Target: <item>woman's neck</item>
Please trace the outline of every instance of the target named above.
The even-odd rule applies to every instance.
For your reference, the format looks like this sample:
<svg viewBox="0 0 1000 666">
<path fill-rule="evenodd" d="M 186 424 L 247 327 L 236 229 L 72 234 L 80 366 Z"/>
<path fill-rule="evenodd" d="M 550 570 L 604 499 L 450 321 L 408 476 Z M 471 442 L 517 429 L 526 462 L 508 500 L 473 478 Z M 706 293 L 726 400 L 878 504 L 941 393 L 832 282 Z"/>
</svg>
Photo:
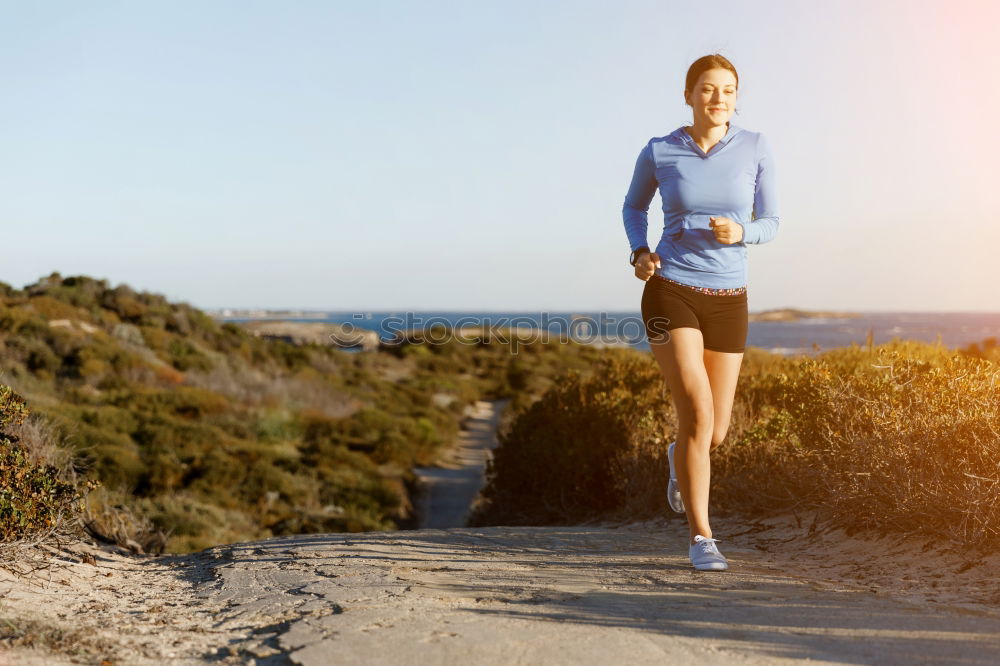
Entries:
<svg viewBox="0 0 1000 666">
<path fill-rule="evenodd" d="M 729 129 L 729 120 L 725 125 L 719 126 L 711 126 L 699 128 L 697 124 L 690 127 L 685 127 L 684 130 L 701 149 L 706 154 L 713 147 L 725 136 Z"/>
<path fill-rule="evenodd" d="M 683 129 L 695 140 L 700 143 L 707 141 L 716 142 L 722 138 L 728 131 L 730 124 L 728 120 L 724 125 L 718 126 L 700 126 L 696 123 Z"/>
</svg>

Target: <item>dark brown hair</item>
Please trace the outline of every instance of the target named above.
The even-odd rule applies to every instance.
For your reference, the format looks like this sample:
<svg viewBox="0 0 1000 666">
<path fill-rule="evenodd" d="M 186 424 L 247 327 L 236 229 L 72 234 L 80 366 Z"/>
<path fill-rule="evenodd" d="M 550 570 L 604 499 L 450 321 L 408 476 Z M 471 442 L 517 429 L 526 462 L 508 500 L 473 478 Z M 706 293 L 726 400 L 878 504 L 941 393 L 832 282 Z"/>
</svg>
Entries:
<svg viewBox="0 0 1000 666">
<path fill-rule="evenodd" d="M 686 77 L 686 91 L 693 91 L 698 80 L 705 71 L 716 68 L 722 68 L 731 71 L 736 79 L 736 86 L 738 91 L 739 79 L 738 74 L 734 66 L 728 59 L 721 55 L 717 54 L 711 54 L 699 58 L 692 63 L 689 68 Z"/>
</svg>

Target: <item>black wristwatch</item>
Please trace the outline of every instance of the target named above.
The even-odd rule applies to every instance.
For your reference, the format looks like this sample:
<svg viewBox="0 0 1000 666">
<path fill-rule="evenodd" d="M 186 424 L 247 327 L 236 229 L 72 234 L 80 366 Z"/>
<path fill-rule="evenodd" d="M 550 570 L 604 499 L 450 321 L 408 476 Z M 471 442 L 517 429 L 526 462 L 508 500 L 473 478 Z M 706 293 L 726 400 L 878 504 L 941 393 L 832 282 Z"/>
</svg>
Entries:
<svg viewBox="0 0 1000 666">
<path fill-rule="evenodd" d="M 630 255 L 629 260 L 630 265 L 634 266 L 639 257 L 643 253 L 648 253 L 650 248 L 643 246 L 633 251 Z"/>
</svg>

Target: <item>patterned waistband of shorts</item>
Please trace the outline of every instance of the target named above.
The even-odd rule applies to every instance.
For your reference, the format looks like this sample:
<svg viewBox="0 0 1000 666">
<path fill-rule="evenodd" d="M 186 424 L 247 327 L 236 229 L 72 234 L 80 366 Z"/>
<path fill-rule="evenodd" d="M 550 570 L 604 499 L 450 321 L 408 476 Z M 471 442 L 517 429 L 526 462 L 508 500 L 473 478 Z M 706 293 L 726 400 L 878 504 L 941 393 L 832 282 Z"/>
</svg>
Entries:
<svg viewBox="0 0 1000 666">
<path fill-rule="evenodd" d="M 747 290 L 747 286 L 743 286 L 734 288 L 712 288 L 689 285 L 654 274 L 653 277 L 661 279 L 707 295 L 739 295 L 746 294 Z"/>
</svg>

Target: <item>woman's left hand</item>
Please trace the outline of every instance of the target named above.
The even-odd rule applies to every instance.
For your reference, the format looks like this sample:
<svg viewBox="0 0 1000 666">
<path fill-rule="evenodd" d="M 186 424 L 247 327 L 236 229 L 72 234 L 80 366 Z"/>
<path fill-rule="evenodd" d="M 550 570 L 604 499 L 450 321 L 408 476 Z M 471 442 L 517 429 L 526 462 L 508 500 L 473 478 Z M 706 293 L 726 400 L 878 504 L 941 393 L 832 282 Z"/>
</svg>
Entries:
<svg viewBox="0 0 1000 666">
<path fill-rule="evenodd" d="M 717 241 L 726 244 L 731 244 L 739 242 L 743 239 L 743 226 L 727 217 L 717 216 L 710 216 L 710 225 Z"/>
</svg>

